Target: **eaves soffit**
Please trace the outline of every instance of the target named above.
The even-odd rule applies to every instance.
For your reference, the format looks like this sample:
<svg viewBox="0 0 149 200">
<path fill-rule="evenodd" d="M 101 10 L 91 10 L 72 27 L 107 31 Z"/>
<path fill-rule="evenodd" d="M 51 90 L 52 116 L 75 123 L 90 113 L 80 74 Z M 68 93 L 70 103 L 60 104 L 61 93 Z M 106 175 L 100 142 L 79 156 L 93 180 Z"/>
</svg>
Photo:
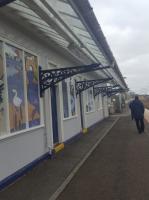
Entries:
<svg viewBox="0 0 149 200">
<path fill-rule="evenodd" d="M 25 2 L 31 2 L 28 0 L 16 0 L 15 2 L 11 3 L 3 9 L 11 9 L 8 11 L 12 11 L 10 15 L 17 19 L 18 20 L 22 23 L 26 24 L 30 24 L 33 29 L 37 29 L 37 34 L 43 35 L 47 40 L 51 39 L 60 46 L 64 49 L 70 51 L 72 55 L 74 54 L 80 61 L 84 61 L 88 63 L 94 61 L 98 62 L 97 61 L 101 62 L 103 66 L 108 65 L 107 61 L 98 47 L 83 23 L 77 14 L 70 5 L 67 0 L 39 0 L 41 3 L 45 1 L 47 1 L 53 10 L 55 9 L 55 11 L 64 22 L 64 23 L 68 25 L 72 32 L 72 36 L 70 32 L 69 31 L 70 38 L 72 37 L 74 42 L 77 42 L 75 43 L 70 43 L 70 42 L 69 38 L 67 41 L 67 37 L 62 34 L 61 34 L 52 26 L 46 21 L 41 18 L 35 11 L 36 10 L 31 9 L 28 4 L 24 3 Z M 57 21 L 57 20 L 53 14 L 54 13 L 50 13 L 50 17 L 54 19 L 53 20 Z M 94 56 L 90 55 L 90 50 Z M 80 49 L 79 47 L 78 49 L 78 45 L 80 45 Z M 89 51 L 85 50 L 89 48 Z M 76 35 L 76 38 L 73 37 Z M 80 44 L 79 43 L 80 40 Z"/>
<path fill-rule="evenodd" d="M 14 21 L 15 21 L 23 27 L 30 31 L 37 36 L 38 36 L 49 44 L 50 44 L 59 50 L 61 49 L 63 54 L 65 52 L 75 59 L 76 59 L 77 62 L 84 62 L 85 59 L 87 63 L 91 63 L 91 59 L 83 52 L 79 51 L 80 50 L 76 47 L 74 48 L 73 49 L 68 36 L 68 40 L 66 39 L 67 37 L 57 31 L 55 27 L 40 16 L 36 12 L 36 11 L 29 6 L 30 1 L 26 0 L 17 0 L 2 8 L 1 9 L 1 13 L 2 13 L 9 18 L 10 18 Z M 52 13 L 49 12 L 50 17 L 54 20 L 52 21 L 57 21 L 55 17 Z M 39 0 L 38 2 L 42 3 L 41 1 Z M 29 2 L 28 4 L 26 3 Z"/>
</svg>

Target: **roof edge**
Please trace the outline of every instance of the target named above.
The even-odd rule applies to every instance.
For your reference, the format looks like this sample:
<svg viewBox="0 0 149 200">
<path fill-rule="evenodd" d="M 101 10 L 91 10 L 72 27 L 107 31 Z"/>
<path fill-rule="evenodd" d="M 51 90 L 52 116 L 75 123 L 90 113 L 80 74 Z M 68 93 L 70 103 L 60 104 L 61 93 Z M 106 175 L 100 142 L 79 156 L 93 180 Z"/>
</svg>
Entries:
<svg viewBox="0 0 149 200">
<path fill-rule="evenodd" d="M 69 0 L 70 2 L 74 2 L 73 3 L 81 14 L 84 20 L 88 26 L 90 30 L 95 37 L 96 39 L 99 43 L 107 58 L 111 64 L 111 66 L 114 62 L 114 68 L 117 73 L 119 76 L 125 87 L 127 88 L 127 85 L 124 79 L 116 61 L 115 57 L 114 57 L 112 52 L 104 35 L 101 28 L 100 23 L 99 25 L 98 21 L 88 0 Z"/>
</svg>

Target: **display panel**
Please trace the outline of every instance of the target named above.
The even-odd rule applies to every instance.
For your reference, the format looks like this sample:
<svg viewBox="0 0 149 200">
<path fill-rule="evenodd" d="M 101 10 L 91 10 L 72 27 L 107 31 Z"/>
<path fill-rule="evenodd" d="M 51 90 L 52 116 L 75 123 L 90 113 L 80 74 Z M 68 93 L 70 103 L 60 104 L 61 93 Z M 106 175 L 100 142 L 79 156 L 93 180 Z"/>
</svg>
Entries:
<svg viewBox="0 0 149 200">
<path fill-rule="evenodd" d="M 24 84 L 23 65 L 23 54 L 22 50 L 19 49 L 10 45 L 6 44 L 5 47 L 6 64 L 7 78 L 8 92 L 9 112 L 10 132 L 15 132 L 26 128 L 25 106 L 24 88 Z"/>
<path fill-rule="evenodd" d="M 25 53 L 25 67 L 26 73 L 27 89 L 27 93 L 28 109 L 28 113 L 29 127 L 33 127 L 39 125 L 40 125 L 40 103 L 39 96 L 38 79 L 38 66 L 37 57 L 28 53 Z"/>
<path fill-rule="evenodd" d="M 4 81 L 4 62 L 3 57 L 2 42 L 0 42 L 0 135 L 4 135 L 6 132 L 6 128 L 7 124 L 6 123 L 7 119 L 6 116 L 6 104 L 5 89 L 6 89 Z"/>
</svg>

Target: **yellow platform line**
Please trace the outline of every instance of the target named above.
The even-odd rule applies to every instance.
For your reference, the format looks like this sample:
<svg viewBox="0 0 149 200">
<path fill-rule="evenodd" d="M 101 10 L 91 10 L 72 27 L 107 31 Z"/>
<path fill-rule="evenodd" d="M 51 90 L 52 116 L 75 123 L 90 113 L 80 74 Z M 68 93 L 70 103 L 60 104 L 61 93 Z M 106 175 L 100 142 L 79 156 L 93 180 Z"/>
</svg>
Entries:
<svg viewBox="0 0 149 200">
<path fill-rule="evenodd" d="M 62 150 L 63 148 L 64 150 L 64 143 L 63 143 L 56 145 L 54 148 L 55 153 L 56 153 Z"/>
</svg>

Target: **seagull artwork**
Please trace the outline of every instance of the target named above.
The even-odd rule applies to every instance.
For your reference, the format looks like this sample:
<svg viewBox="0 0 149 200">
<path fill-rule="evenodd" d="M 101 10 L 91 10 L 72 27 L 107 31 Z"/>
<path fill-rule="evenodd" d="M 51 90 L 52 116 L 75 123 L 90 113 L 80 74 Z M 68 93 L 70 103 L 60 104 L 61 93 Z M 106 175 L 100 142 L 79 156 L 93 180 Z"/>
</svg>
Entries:
<svg viewBox="0 0 149 200">
<path fill-rule="evenodd" d="M 20 108 L 20 107 L 22 103 L 22 99 L 18 97 L 17 91 L 18 90 L 14 89 L 12 91 L 14 94 L 13 101 L 13 105 L 14 103 L 15 107 Z"/>
<path fill-rule="evenodd" d="M 21 105 L 23 101 L 22 100 L 19 96 L 18 98 L 18 94 L 16 89 L 12 89 L 12 91 L 14 94 L 13 99 L 12 99 L 14 107 L 15 107 L 14 118 L 14 129 L 17 130 L 21 130 L 22 128 L 22 123 L 23 117 Z"/>
</svg>

